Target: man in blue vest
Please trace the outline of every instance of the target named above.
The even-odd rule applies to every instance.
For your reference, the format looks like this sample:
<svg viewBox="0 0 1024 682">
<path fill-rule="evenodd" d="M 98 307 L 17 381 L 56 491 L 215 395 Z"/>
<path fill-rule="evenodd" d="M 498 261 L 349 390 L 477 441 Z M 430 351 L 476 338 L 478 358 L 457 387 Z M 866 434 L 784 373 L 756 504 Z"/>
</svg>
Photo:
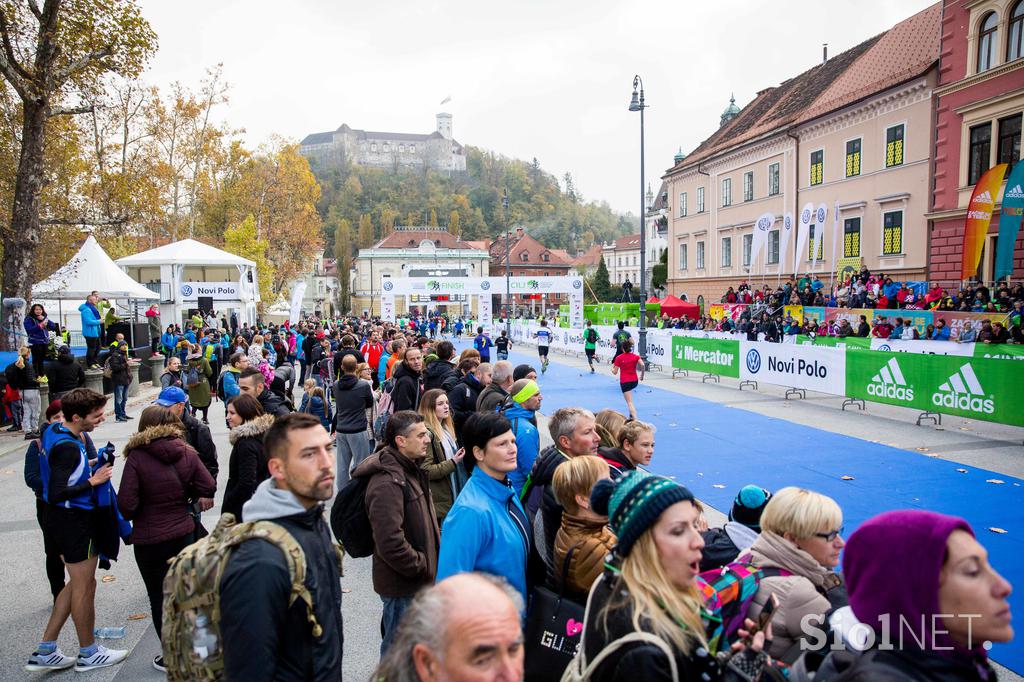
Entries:
<svg viewBox="0 0 1024 682">
<path fill-rule="evenodd" d="M 86 671 L 122 663 L 128 651 L 108 649 L 94 641 L 96 572 L 99 558 L 95 487 L 105 485 L 112 477 L 113 465 L 101 457 L 91 466 L 89 433 L 104 421 L 105 396 L 91 389 L 79 388 L 64 394 L 61 401 L 64 423 L 51 425 L 43 434 L 41 440 L 40 470 L 47 509 L 47 525 L 70 577 L 70 581 L 57 597 L 41 641 L 24 668 L 30 672 L 76 667 L 76 671 Z M 57 638 L 70 615 L 74 623 L 80 647 L 77 659 L 63 654 L 57 647 Z"/>
</svg>

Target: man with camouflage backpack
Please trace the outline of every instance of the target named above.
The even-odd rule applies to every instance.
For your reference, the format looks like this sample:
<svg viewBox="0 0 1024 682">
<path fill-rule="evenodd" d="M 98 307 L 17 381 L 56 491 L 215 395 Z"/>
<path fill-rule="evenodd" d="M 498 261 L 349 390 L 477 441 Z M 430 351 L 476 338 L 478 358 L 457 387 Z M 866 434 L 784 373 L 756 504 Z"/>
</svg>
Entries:
<svg viewBox="0 0 1024 682">
<path fill-rule="evenodd" d="M 278 418 L 263 438 L 271 478 L 264 481 L 244 508 L 245 523 L 234 525 L 231 515 L 224 515 L 211 535 L 181 552 L 172 564 L 164 586 L 164 660 L 170 680 L 260 679 L 273 680 L 340 680 L 342 673 L 341 556 L 323 517 L 323 502 L 333 496 L 334 468 L 333 440 L 315 415 L 294 413 Z"/>
</svg>

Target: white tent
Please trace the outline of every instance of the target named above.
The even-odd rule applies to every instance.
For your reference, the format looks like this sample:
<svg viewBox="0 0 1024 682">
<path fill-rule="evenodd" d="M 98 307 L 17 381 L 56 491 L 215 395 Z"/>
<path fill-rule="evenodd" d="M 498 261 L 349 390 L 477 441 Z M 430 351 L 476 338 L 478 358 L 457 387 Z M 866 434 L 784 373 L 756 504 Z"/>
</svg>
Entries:
<svg viewBox="0 0 1024 682">
<path fill-rule="evenodd" d="M 93 291 L 98 291 L 101 296 L 116 299 L 158 299 L 159 295 L 138 283 L 115 264 L 92 235 L 89 235 L 77 254 L 51 276 L 32 287 L 32 299 L 56 300 L 83 299 Z"/>
<path fill-rule="evenodd" d="M 157 266 L 172 263 L 183 266 L 244 266 L 255 267 L 257 263 L 201 242 L 191 239 L 185 239 L 153 249 L 119 259 L 116 264 L 124 268 L 135 267 Z"/>
</svg>

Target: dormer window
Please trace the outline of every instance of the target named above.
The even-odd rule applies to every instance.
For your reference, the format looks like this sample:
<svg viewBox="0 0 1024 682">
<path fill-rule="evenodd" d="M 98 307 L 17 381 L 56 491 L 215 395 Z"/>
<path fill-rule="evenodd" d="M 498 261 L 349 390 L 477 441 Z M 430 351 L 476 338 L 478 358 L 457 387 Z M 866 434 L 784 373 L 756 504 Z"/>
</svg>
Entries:
<svg viewBox="0 0 1024 682">
<path fill-rule="evenodd" d="M 520 254 L 520 260 L 523 262 L 528 262 L 529 258 L 529 255 L 527 251 L 522 251 Z"/>
<path fill-rule="evenodd" d="M 546 252 L 541 255 L 541 257 L 542 261 L 547 262 L 551 261 L 550 260 L 550 254 Z"/>
</svg>

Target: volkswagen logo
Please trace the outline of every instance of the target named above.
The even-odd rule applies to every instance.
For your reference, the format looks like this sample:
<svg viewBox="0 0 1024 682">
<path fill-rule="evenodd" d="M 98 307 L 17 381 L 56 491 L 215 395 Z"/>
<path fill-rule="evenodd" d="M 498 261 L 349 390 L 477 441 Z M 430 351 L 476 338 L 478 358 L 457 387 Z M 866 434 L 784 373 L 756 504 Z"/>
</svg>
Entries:
<svg viewBox="0 0 1024 682">
<path fill-rule="evenodd" d="M 801 214 L 801 223 L 805 224 L 809 223 L 811 215 L 810 211 L 805 209 Z"/>
<path fill-rule="evenodd" d="M 578 279 L 574 279 L 572 283 L 573 288 L 576 289 L 580 289 L 582 286 L 582 281 Z"/>
<path fill-rule="evenodd" d="M 824 222 L 826 215 L 826 209 L 820 206 L 817 212 L 817 222 L 820 224 Z"/>
<path fill-rule="evenodd" d="M 888 344 L 881 344 L 878 348 L 878 350 L 883 351 L 890 351 L 892 350 L 890 345 Z"/>
<path fill-rule="evenodd" d="M 188 297 L 192 296 L 193 292 L 193 288 L 189 285 L 186 284 L 181 286 L 181 293 L 183 297 Z"/>
<path fill-rule="evenodd" d="M 751 374 L 755 374 L 760 370 L 761 364 L 761 360 L 759 352 L 755 349 L 748 350 L 745 361 L 747 369 Z"/>
<path fill-rule="evenodd" d="M 389 281 L 385 281 L 383 285 L 383 290 L 386 291 L 391 291 L 394 287 L 393 283 Z"/>
<path fill-rule="evenodd" d="M 480 283 L 480 288 L 483 290 L 489 290 L 490 286 L 490 282 L 486 280 L 485 280 Z"/>
</svg>

